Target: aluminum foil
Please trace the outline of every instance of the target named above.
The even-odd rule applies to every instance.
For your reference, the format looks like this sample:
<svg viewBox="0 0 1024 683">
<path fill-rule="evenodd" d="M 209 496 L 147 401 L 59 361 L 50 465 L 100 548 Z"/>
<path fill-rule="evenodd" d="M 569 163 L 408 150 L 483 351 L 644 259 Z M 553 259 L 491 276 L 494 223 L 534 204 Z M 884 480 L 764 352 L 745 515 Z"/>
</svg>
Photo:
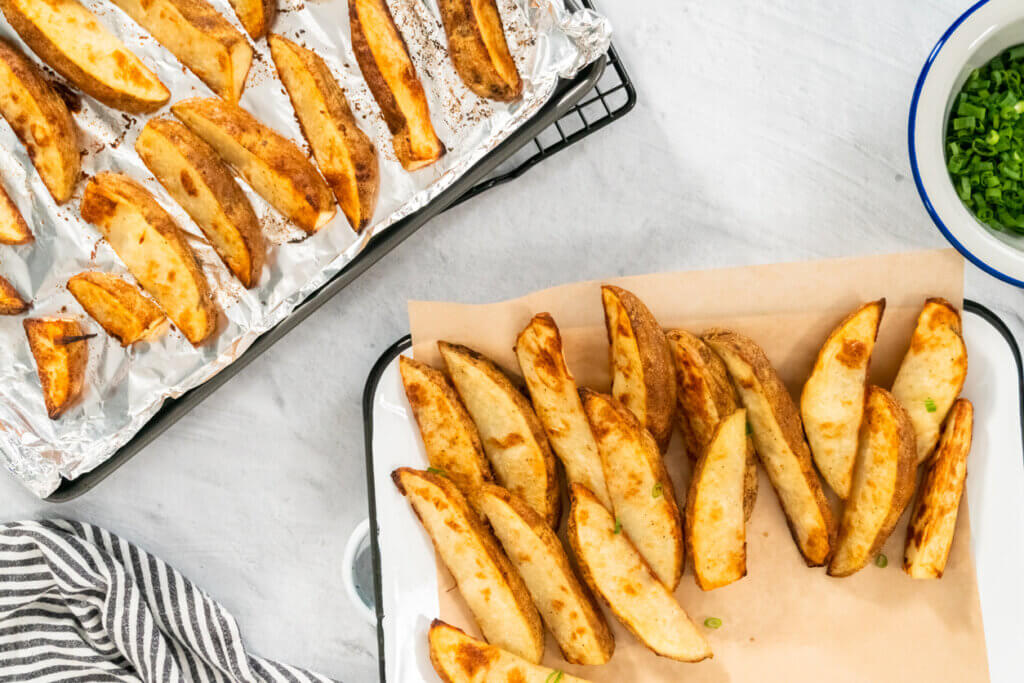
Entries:
<svg viewBox="0 0 1024 683">
<path fill-rule="evenodd" d="M 127 442 L 154 415 L 164 401 L 199 385 L 230 364 L 266 331 L 288 316 L 299 303 L 348 264 L 374 235 L 427 204 L 528 119 L 551 97 L 559 76 L 569 76 L 607 51 L 611 31 L 606 19 L 590 10 L 567 10 L 560 0 L 498 0 L 510 47 L 525 83 L 522 100 L 507 105 L 477 98 L 462 83 L 446 54 L 446 38 L 435 0 L 388 0 L 397 24 L 407 41 L 412 58 L 425 87 L 436 130 L 449 152 L 436 164 L 411 174 L 403 171 L 394 154 L 390 135 L 361 76 L 351 48 L 346 0 L 283 0 L 274 30 L 322 55 L 345 90 L 360 125 L 376 141 L 381 167 L 381 193 L 373 224 L 359 236 L 353 233 L 340 209 L 333 222 L 309 238 L 241 183 L 263 224 L 269 243 L 268 263 L 258 288 L 246 290 L 235 280 L 188 217 L 163 190 L 134 153 L 133 144 L 146 119 L 111 110 L 84 96 L 75 118 L 80 130 L 85 175 L 117 170 L 143 182 L 187 232 L 224 315 L 217 338 L 196 349 L 175 329 L 157 341 L 124 349 L 87 316 L 66 289 L 67 278 L 83 270 L 96 269 L 128 276 L 123 264 L 95 228 L 79 218 L 78 207 L 85 181 L 79 183 L 75 197 L 61 207 L 55 204 L 10 128 L 0 118 L 0 177 L 34 231 L 36 242 L 20 247 L 0 246 L 0 271 L 33 305 L 27 316 L 71 315 L 98 336 L 90 340 L 86 388 L 81 401 L 56 422 L 48 419 L 34 365 L 22 327 L 23 316 L 0 316 L 0 449 L 6 468 L 39 497 L 53 493 L 63 478 L 72 479 L 96 467 Z M 172 101 L 212 94 L 166 50 L 116 7 L 102 0 L 85 0 L 84 4 L 154 70 L 172 93 Z M 289 100 L 275 72 L 266 42 L 260 40 L 240 105 L 308 151 Z M 1 17 L 0 35 L 32 54 Z M 223 15 L 240 28 L 227 0 L 210 0 Z"/>
</svg>

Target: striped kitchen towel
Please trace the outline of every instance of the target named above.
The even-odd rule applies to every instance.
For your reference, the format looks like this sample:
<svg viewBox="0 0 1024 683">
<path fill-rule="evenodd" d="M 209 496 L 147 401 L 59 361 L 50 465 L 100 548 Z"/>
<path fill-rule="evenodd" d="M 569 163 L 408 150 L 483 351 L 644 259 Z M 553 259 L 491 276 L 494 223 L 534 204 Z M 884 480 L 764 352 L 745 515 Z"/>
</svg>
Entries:
<svg viewBox="0 0 1024 683">
<path fill-rule="evenodd" d="M 139 681 L 162 683 L 173 681 L 331 683 L 329 678 L 246 654 L 235 619 L 227 611 L 167 564 L 99 527 L 72 521 L 13 522 L 0 526 L 0 681 Z"/>
</svg>

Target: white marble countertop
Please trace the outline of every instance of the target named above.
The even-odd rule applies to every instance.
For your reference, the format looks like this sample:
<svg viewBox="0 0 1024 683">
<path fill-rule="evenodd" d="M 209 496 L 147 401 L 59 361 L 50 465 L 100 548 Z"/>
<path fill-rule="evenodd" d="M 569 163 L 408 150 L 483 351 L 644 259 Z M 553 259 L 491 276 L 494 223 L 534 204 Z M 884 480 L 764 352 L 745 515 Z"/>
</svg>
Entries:
<svg viewBox="0 0 1024 683">
<path fill-rule="evenodd" d="M 918 200 L 907 161 L 906 124 L 910 95 L 924 59 L 943 30 L 972 3 L 968 0 L 866 0 L 856 3 L 814 3 L 797 0 L 647 0 L 643 3 L 598 0 L 616 27 L 615 42 L 639 92 L 639 105 L 627 117 L 523 176 L 434 220 L 93 491 L 61 507 L 39 502 L 10 477 L 0 476 L 0 520 L 64 516 L 100 524 L 145 547 L 181 570 L 235 614 L 250 649 L 261 655 L 312 668 L 350 682 L 377 680 L 375 632 L 351 612 L 338 578 L 341 555 L 349 532 L 367 515 L 360 397 L 367 374 L 378 355 L 407 330 L 405 300 L 414 298 L 488 302 L 569 281 L 625 274 L 842 256 L 945 246 Z M 1018 312 L 1023 294 L 968 267 L 967 294 L 1001 313 L 1019 337 L 1024 328 Z"/>
</svg>

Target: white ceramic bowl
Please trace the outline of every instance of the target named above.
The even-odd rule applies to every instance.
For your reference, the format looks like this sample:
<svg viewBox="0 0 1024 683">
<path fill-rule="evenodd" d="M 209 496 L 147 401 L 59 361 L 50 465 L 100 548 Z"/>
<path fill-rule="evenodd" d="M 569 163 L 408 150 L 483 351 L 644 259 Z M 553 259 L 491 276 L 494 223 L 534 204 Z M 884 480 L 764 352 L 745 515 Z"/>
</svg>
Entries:
<svg viewBox="0 0 1024 683">
<path fill-rule="evenodd" d="M 910 110 L 908 137 L 910 160 L 915 182 L 922 200 L 936 225 L 950 243 L 968 259 L 987 273 L 1024 288 L 1024 236 L 995 232 L 980 223 L 960 201 L 947 171 L 944 149 L 946 124 L 955 99 L 969 74 L 1009 47 L 1024 43 L 1024 2 L 1020 0 L 981 0 L 957 19 L 939 40 L 928 57 L 916 84 Z"/>
</svg>

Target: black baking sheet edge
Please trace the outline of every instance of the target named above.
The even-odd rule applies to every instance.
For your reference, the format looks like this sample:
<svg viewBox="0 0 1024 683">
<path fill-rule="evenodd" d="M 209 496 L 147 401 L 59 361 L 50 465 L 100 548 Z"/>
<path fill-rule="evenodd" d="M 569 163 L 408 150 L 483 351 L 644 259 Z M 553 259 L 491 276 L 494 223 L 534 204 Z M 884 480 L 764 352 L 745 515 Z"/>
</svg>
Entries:
<svg viewBox="0 0 1024 683">
<path fill-rule="evenodd" d="M 363 396 L 363 410 L 368 501 L 373 572 L 375 609 L 377 617 L 377 633 L 379 676 L 381 683 L 386 683 L 385 672 L 382 581 L 380 549 L 378 539 L 378 529 L 372 446 L 373 436 L 373 406 L 377 387 L 382 374 L 395 358 L 412 345 L 411 336 L 406 335 L 389 347 L 373 366 L 366 383 Z M 1024 365 L 1020 349 L 1010 329 L 998 315 L 980 303 L 965 298 L 963 307 L 964 311 L 979 316 L 994 327 L 1006 341 L 1015 360 L 1019 391 L 1020 420 L 1022 439 L 1024 444 Z"/>
</svg>

